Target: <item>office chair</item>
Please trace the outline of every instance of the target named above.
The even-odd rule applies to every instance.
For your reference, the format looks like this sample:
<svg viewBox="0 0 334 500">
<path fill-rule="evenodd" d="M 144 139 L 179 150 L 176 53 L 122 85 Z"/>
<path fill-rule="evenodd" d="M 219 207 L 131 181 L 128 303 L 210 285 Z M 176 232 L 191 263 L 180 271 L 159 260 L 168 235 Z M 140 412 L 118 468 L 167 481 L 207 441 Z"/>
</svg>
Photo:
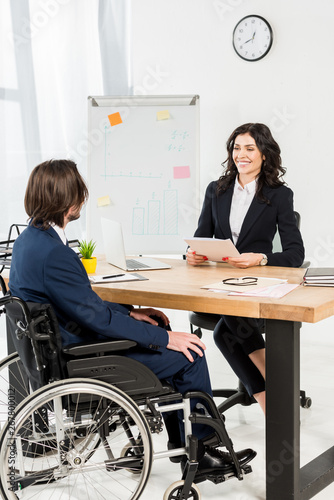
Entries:
<svg viewBox="0 0 334 500">
<path fill-rule="evenodd" d="M 249 406 L 257 402 L 255 399 L 249 395 L 246 389 L 240 380 L 239 380 L 237 389 L 217 389 L 213 390 L 213 396 L 227 398 L 218 407 L 219 411 L 223 413 L 234 405 L 239 404 L 243 406 Z M 202 336 L 202 329 L 213 331 L 221 316 L 217 314 L 189 312 L 190 331 L 200 337 Z M 305 390 L 300 390 L 300 405 L 304 408 L 310 408 L 312 402 L 311 398 L 307 396 Z M 280 247 L 280 242 L 278 233 L 276 233 L 273 243 L 273 248 L 279 251 Z M 300 222 L 301 218 L 299 212 L 294 212 L 295 214 L 297 226 L 300 228 Z M 306 268 L 311 264 L 308 261 L 304 261 L 301 267 Z M 265 333 L 265 321 L 264 319 L 263 333 Z"/>
<path fill-rule="evenodd" d="M 172 500 L 177 498 L 199 500 L 200 492 L 194 480 L 197 469 L 197 440 L 192 434 L 192 423 L 210 425 L 216 434 L 216 446 L 226 446 L 232 458 L 231 469 L 224 474 L 205 473 L 199 481 L 210 480 L 217 484 L 231 477 L 243 479 L 243 475 L 252 471 L 248 464 L 240 464 L 224 425 L 224 420 L 210 396 L 199 392 L 189 392 L 184 395 L 175 392 L 171 386 L 158 379 L 145 365 L 122 354 L 137 343 L 127 340 L 115 340 L 62 347 L 57 319 L 51 305 L 26 302 L 6 292 L 5 282 L 0 275 L 1 288 L 4 295 L 0 300 L 0 312 L 6 315 L 7 333 L 12 339 L 17 351 L 0 361 L 0 422 L 2 431 L 0 437 L 0 496 L 5 500 L 30 497 L 48 499 L 58 497 L 71 498 L 74 492 L 83 500 L 90 498 L 117 498 L 121 500 L 136 500 L 143 494 L 150 474 L 153 460 L 160 458 L 175 458 L 185 456 L 182 480 L 174 483 L 166 490 L 163 500 Z M 161 414 L 183 412 L 186 446 L 164 451 L 154 452 L 151 435 L 163 431 L 164 421 Z M 207 410 L 206 414 L 190 413 L 190 398 L 200 399 Z"/>
</svg>

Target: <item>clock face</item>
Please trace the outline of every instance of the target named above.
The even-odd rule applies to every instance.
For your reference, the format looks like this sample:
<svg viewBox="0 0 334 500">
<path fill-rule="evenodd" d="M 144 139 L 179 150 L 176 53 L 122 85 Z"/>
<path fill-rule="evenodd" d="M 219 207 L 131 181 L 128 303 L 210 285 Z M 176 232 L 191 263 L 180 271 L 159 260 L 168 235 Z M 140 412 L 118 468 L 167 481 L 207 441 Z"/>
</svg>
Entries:
<svg viewBox="0 0 334 500">
<path fill-rule="evenodd" d="M 236 26 L 233 33 L 233 45 L 235 50 L 240 57 L 248 61 L 256 61 L 263 58 L 269 51 L 271 47 L 273 39 L 272 29 L 267 21 L 262 17 L 255 15 L 249 15 L 240 20 Z"/>
</svg>

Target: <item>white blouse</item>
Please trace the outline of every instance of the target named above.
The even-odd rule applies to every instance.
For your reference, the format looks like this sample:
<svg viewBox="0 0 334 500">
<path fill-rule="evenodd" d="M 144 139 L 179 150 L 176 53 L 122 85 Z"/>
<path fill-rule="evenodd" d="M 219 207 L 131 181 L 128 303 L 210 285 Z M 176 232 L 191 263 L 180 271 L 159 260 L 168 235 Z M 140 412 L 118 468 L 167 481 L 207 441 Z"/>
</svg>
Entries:
<svg viewBox="0 0 334 500">
<path fill-rule="evenodd" d="M 229 221 L 232 234 L 233 241 L 236 246 L 238 240 L 241 229 L 244 219 L 254 197 L 256 189 L 257 181 L 256 179 L 253 181 L 245 185 L 244 188 L 240 185 L 237 176 L 235 182 L 234 189 L 231 206 L 230 217 Z"/>
</svg>

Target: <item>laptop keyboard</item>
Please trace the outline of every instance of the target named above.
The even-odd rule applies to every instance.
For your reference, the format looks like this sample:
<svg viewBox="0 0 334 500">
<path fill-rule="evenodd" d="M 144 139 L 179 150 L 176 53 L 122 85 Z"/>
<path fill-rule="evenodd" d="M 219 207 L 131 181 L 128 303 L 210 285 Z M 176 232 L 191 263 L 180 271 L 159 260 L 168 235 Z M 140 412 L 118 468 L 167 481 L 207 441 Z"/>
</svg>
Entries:
<svg viewBox="0 0 334 500">
<path fill-rule="evenodd" d="M 131 269 L 131 268 L 135 269 L 139 269 L 150 268 L 150 266 L 139 261 L 132 259 L 127 259 L 126 262 L 127 268 Z"/>
</svg>

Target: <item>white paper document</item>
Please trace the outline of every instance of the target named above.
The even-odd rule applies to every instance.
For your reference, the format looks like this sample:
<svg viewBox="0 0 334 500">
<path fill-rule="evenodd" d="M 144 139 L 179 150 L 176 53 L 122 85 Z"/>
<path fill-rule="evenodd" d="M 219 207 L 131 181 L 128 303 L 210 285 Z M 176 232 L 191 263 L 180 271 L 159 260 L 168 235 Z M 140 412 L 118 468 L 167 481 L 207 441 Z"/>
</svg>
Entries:
<svg viewBox="0 0 334 500">
<path fill-rule="evenodd" d="M 89 276 L 89 279 L 92 284 L 96 284 L 98 283 L 100 284 L 105 283 L 103 284 L 131 281 L 143 280 L 147 280 L 148 278 L 142 276 L 136 273 L 118 273 L 120 274 L 101 275 L 97 275 Z"/>
<path fill-rule="evenodd" d="M 234 285 L 223 283 L 223 281 L 200 287 L 205 288 L 211 292 L 222 293 L 232 296 L 257 297 L 261 297 L 280 298 L 297 288 L 300 284 L 288 284 L 286 279 L 269 278 L 265 277 L 259 277 L 261 278 L 256 278 L 258 283 L 245 286 L 236 284 Z"/>
<path fill-rule="evenodd" d="M 197 254 L 202 255 L 207 257 L 209 261 L 222 262 L 222 257 L 237 257 L 241 255 L 233 243 L 230 239 L 224 239 L 226 240 L 211 238 L 202 238 L 194 237 L 192 238 L 183 238 L 186 242 Z"/>
<path fill-rule="evenodd" d="M 269 287 L 263 288 L 259 290 L 252 291 L 246 292 L 248 291 L 242 292 L 229 292 L 228 295 L 237 296 L 261 297 L 280 298 L 291 292 L 299 286 L 299 284 L 294 284 L 285 283 L 281 284 L 275 285 Z"/>
</svg>

